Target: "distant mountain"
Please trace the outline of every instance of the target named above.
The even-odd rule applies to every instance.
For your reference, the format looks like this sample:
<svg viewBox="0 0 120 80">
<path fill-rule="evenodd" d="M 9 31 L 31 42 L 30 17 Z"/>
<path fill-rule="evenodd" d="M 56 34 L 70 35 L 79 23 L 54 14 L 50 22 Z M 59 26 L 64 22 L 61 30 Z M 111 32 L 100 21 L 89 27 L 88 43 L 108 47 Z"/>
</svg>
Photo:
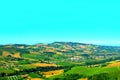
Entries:
<svg viewBox="0 0 120 80">
<path fill-rule="evenodd" d="M 45 44 L 41 44 L 43 43 L 32 45 L 19 44 L 5 45 L 1 45 L 0 48 L 0 54 L 1 54 L 5 51 L 10 53 L 11 54 L 19 53 L 22 54 L 32 54 L 37 53 L 35 54 L 48 53 L 53 53 L 57 54 L 55 53 L 64 54 L 72 54 L 70 53 L 75 54 L 75 53 L 80 54 L 119 54 L 120 52 L 120 47 L 110 46 L 103 46 L 88 44 L 73 42 L 53 42 L 55 43 Z"/>
</svg>

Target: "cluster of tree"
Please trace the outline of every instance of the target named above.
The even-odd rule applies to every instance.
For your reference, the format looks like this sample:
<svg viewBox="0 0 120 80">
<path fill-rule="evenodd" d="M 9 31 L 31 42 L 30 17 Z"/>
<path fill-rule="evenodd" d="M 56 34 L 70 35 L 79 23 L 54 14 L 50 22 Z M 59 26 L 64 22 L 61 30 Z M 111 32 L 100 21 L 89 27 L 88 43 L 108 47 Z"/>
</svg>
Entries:
<svg viewBox="0 0 120 80">
<path fill-rule="evenodd" d="M 53 67 L 55 66 L 50 66 L 48 67 L 39 67 L 28 69 L 24 69 L 19 71 L 15 71 L 12 73 L 6 73 L 4 72 L 0 73 L 0 77 L 10 76 L 19 75 L 28 74 L 32 72 L 44 72 L 53 70 L 57 70 L 64 69 L 68 68 L 68 66 L 64 66 L 66 67 L 62 66 Z"/>
</svg>

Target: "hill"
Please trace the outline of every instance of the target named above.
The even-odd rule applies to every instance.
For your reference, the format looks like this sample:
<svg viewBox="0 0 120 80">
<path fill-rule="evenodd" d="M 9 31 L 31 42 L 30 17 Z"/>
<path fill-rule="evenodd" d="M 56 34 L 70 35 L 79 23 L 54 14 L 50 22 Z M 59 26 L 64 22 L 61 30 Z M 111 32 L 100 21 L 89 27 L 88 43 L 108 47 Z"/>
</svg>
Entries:
<svg viewBox="0 0 120 80">
<path fill-rule="evenodd" d="M 89 44 L 80 43 L 72 42 L 53 42 L 55 43 L 44 44 L 42 43 L 33 45 L 17 44 L 4 45 L 0 45 L 0 80 L 10 80 L 17 79 L 19 80 L 26 79 L 24 80 L 36 78 L 41 79 L 45 79 L 48 77 L 45 76 L 55 76 L 63 74 L 63 75 L 58 77 L 59 78 L 61 77 L 66 78 L 67 77 L 63 76 L 67 73 L 69 77 L 71 78 L 70 76 L 72 74 L 75 78 L 79 78 L 87 79 L 91 79 L 91 76 L 96 76 L 98 72 L 94 71 L 93 71 L 93 74 L 88 75 L 90 76 L 86 76 L 86 74 L 89 74 L 85 71 L 84 70 L 84 74 L 80 74 L 82 72 L 83 72 L 81 67 L 84 66 L 84 68 L 90 72 L 92 70 L 94 70 L 94 69 L 99 71 L 99 74 L 105 74 L 101 72 L 107 68 L 111 69 L 110 70 L 114 69 L 111 67 L 109 68 L 109 67 L 105 68 L 104 66 L 109 66 L 109 62 L 119 60 L 120 58 L 120 47 L 112 46 L 104 46 Z M 74 71 L 76 72 L 72 73 L 71 72 L 73 71 L 70 69 L 76 70 L 76 68 L 80 70 L 80 72 Z M 115 71 L 119 71 L 116 66 Z M 50 73 L 50 75 L 44 74 L 42 73 Z M 116 63 L 118 67 L 120 65 Z M 101 67 L 99 68 L 94 68 L 96 67 Z M 85 77 L 80 77 L 84 75 Z M 70 74 L 70 75 L 68 74 L 70 71 Z M 110 74 L 111 75 L 112 75 L 111 71 Z M 59 72 L 59 74 L 56 73 Z M 49 79 L 53 79 L 51 78 L 49 78 Z M 80 75 L 77 77 L 75 75 L 77 76 Z"/>
<path fill-rule="evenodd" d="M 11 56 L 16 57 L 15 55 L 16 53 L 18 57 L 22 57 L 24 55 L 35 55 L 33 54 L 38 55 L 49 56 L 50 58 L 50 59 L 55 57 L 59 57 L 63 56 L 68 58 L 72 60 L 84 59 L 88 58 L 93 59 L 98 58 L 102 59 L 107 58 L 114 58 L 119 56 L 120 51 L 120 47 L 110 46 L 103 46 L 88 44 L 79 43 L 69 42 L 55 42 L 53 43 L 48 44 L 44 44 L 40 43 L 42 44 L 30 45 L 19 44 L 7 45 L 1 45 L 0 48 L 0 55 L 3 56 Z"/>
</svg>

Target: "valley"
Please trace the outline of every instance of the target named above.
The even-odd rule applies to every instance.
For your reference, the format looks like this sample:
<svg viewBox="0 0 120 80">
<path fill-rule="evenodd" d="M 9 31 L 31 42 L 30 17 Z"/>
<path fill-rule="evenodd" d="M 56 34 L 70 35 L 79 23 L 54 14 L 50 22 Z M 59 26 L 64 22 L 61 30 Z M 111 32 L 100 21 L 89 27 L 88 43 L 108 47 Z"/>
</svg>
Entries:
<svg viewBox="0 0 120 80">
<path fill-rule="evenodd" d="M 43 44 L 43 43 L 32 45 L 18 44 L 0 45 L 0 80 L 120 80 L 120 74 L 119 76 L 120 66 L 120 47 L 112 46 L 103 46 L 99 45 L 87 44 L 71 42 L 53 42 L 55 43 Z M 116 74 L 118 75 L 113 75 Z"/>
</svg>

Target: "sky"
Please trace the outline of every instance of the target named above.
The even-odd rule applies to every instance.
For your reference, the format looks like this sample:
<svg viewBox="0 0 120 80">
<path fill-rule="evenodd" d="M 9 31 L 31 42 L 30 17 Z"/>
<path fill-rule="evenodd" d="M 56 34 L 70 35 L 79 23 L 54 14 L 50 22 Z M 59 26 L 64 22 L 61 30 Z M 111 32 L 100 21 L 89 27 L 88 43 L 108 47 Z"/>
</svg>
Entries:
<svg viewBox="0 0 120 80">
<path fill-rule="evenodd" d="M 45 43 L 49 43 L 57 41 L 70 42 L 90 43 L 104 45 L 111 45 L 120 46 L 120 1 L 118 0 L 0 0 L 0 44 L 28 44 Z"/>
</svg>

